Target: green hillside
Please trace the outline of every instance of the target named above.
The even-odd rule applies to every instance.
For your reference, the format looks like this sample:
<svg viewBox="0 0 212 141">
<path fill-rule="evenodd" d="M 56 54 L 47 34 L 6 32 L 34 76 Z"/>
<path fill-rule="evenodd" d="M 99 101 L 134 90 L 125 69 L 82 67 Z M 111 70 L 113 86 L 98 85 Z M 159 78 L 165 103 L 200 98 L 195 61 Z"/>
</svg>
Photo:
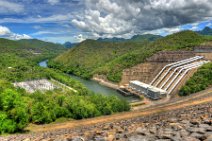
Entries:
<svg viewBox="0 0 212 141">
<path fill-rule="evenodd" d="M 154 41 L 163 37 L 159 35 L 145 34 L 143 35 L 136 35 L 134 36 L 129 40 L 134 41 L 140 41 L 145 40 Z"/>
<path fill-rule="evenodd" d="M 200 91 L 204 90 L 209 87 L 212 86 L 212 63 L 210 63 L 212 62 L 208 63 L 204 65 L 200 68 L 198 70 L 186 83 L 181 89 L 179 93 L 180 96 L 186 96 Z"/>
<path fill-rule="evenodd" d="M 98 68 L 118 57 L 132 50 L 137 49 L 148 43 L 147 41 L 139 42 L 101 42 L 93 40 L 87 40 L 66 52 L 58 56 L 55 60 L 55 62 L 59 62 L 57 64 L 53 64 L 50 60 L 49 66 L 54 67 L 63 68 L 66 72 L 70 73 L 74 73 L 76 75 L 81 76 L 85 78 L 90 78 L 92 74 L 93 71 Z"/>
<path fill-rule="evenodd" d="M 193 47 L 198 45 L 212 38 L 206 38 L 194 32 L 190 31 L 185 31 L 164 37 L 153 42 L 147 41 L 140 42 L 134 41 L 130 41 L 121 43 L 101 42 L 90 40 L 85 41 L 76 47 L 61 55 L 56 58 L 50 62 L 50 66 L 54 68 L 58 68 L 66 72 L 70 73 L 74 73 L 74 74 L 82 77 L 89 78 L 94 74 L 102 74 L 106 75 L 108 79 L 114 82 L 119 82 L 121 79 L 122 71 L 127 68 L 131 67 L 137 64 L 145 61 L 145 59 L 149 57 L 155 53 L 159 51 L 168 50 L 192 50 Z"/>
<path fill-rule="evenodd" d="M 65 51 L 66 50 L 63 45 L 57 44 L 56 44 L 35 39 L 31 39 L 27 40 L 25 39 L 16 41 L 0 38 L 0 47 L 1 51 L 0 54 L 5 53 L 12 53 L 18 55 L 19 57 L 30 58 L 41 58 L 39 59 L 46 58 L 51 58 Z"/>
<path fill-rule="evenodd" d="M 195 46 L 200 44 L 206 40 L 205 38 L 191 31 L 185 31 L 178 33 L 165 37 L 147 45 L 142 47 L 142 48 L 137 49 L 118 57 L 105 65 L 101 68 L 98 68 L 95 72 L 95 73 L 102 74 L 104 73 L 107 77 L 110 80 L 114 82 L 119 82 L 121 79 L 122 71 L 127 68 L 137 65 L 137 64 L 145 62 L 145 59 L 160 51 L 169 50 L 190 50 Z"/>
<path fill-rule="evenodd" d="M 1 49 L 0 56 L 0 78 L 3 79 L 14 82 L 15 81 L 20 81 L 29 79 L 38 78 L 45 76 L 45 74 L 40 72 L 41 71 L 39 67 L 37 67 L 37 62 L 42 60 L 44 59 L 51 58 L 65 51 L 65 48 L 61 45 L 51 43 L 38 40 L 34 39 L 28 40 L 22 40 L 16 41 L 5 39 L 1 38 L 3 39 L 0 39 L 0 51 Z"/>
<path fill-rule="evenodd" d="M 118 57 L 134 50 L 141 48 L 146 45 L 151 41 L 155 40 L 161 37 L 162 36 L 147 34 L 149 35 L 139 35 L 135 36 L 131 39 L 120 42 L 111 42 L 107 40 L 106 41 L 92 40 L 87 40 L 78 45 L 74 48 L 70 49 L 69 51 L 62 54 L 52 61 L 48 62 L 50 67 L 62 69 L 64 71 L 70 73 L 86 78 L 90 78 L 93 74 L 95 70 L 103 66 Z"/>
</svg>

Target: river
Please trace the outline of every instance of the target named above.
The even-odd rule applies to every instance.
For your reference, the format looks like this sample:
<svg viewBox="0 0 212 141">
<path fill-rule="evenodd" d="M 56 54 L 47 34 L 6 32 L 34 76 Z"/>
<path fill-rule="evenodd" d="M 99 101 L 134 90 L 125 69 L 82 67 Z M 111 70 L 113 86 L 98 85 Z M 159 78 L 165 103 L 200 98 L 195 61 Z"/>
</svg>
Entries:
<svg viewBox="0 0 212 141">
<path fill-rule="evenodd" d="M 116 96 L 122 99 L 124 99 L 130 102 L 135 101 L 139 100 L 138 99 L 138 98 L 131 96 L 126 97 L 122 95 L 114 89 L 106 87 L 106 86 L 101 85 L 97 82 L 92 80 L 86 80 L 74 75 L 70 75 L 71 78 L 75 80 L 79 81 L 86 86 L 89 90 L 94 91 L 92 92 L 99 94 L 97 93 L 109 96 Z M 44 68 L 48 67 L 47 62 L 47 60 L 41 62 L 40 61 L 39 66 L 44 67 L 46 67 Z"/>
</svg>

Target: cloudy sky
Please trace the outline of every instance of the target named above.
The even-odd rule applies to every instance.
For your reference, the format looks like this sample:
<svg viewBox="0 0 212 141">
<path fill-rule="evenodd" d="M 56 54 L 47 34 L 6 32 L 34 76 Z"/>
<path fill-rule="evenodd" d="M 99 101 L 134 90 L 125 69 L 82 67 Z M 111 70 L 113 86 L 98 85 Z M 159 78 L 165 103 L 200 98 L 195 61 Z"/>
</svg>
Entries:
<svg viewBox="0 0 212 141">
<path fill-rule="evenodd" d="M 91 38 L 95 39 L 101 37 L 118 37 L 129 38 L 136 34 L 144 34 L 149 33 L 163 35 L 163 36 L 186 29 L 195 30 L 200 30 L 207 26 L 212 27 L 212 0 L 0 0 L 0 37 L 12 39 L 16 40 L 21 39 L 37 38 L 43 40 L 62 43 L 66 41 L 79 42 L 87 38 Z"/>
</svg>

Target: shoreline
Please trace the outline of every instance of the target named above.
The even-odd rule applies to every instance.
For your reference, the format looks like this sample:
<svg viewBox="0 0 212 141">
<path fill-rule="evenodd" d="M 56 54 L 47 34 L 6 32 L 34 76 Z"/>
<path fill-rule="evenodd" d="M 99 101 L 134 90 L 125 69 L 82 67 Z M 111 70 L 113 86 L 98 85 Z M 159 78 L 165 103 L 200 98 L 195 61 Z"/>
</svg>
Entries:
<svg viewBox="0 0 212 141">
<path fill-rule="evenodd" d="M 115 84 L 111 82 L 106 81 L 102 79 L 95 77 L 94 76 L 91 80 L 98 82 L 99 84 L 107 87 L 110 88 L 117 90 L 119 89 L 119 85 Z"/>
</svg>

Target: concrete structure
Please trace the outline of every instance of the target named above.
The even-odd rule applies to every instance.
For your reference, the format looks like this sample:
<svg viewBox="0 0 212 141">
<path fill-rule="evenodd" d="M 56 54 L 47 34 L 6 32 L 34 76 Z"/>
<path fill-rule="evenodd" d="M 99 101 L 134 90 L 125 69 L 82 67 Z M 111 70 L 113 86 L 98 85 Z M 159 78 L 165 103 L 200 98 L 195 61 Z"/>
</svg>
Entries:
<svg viewBox="0 0 212 141">
<path fill-rule="evenodd" d="M 161 51 L 148 58 L 147 59 L 145 63 L 137 64 L 137 65 L 127 69 L 123 70 L 122 79 L 119 85 L 125 85 L 130 83 L 130 81 L 137 80 L 149 84 L 163 67 L 168 64 L 182 60 L 196 56 L 195 52 L 191 51 Z M 200 54 L 199 56 L 205 56 L 201 54 Z"/>
<path fill-rule="evenodd" d="M 172 63 L 165 66 L 158 74 L 153 80 L 150 84 L 150 85 L 154 84 L 154 83 L 159 77 L 160 76 L 161 76 L 164 71 L 168 68 L 168 69 L 165 73 L 159 80 L 160 81 L 156 82 L 155 86 L 159 86 L 158 85 L 167 75 L 173 68 L 181 66 L 185 64 L 191 63 L 195 61 L 199 60 L 203 58 L 203 56 L 197 56 L 187 59 Z"/>
<path fill-rule="evenodd" d="M 45 79 L 39 79 L 41 80 L 37 80 L 22 82 L 14 83 L 14 84 L 15 87 L 19 87 L 24 89 L 28 92 L 31 93 L 35 93 L 33 92 L 37 91 L 52 90 L 56 88 L 56 86 L 52 84 L 49 80 Z"/>
<path fill-rule="evenodd" d="M 141 94 L 143 94 L 148 97 L 155 100 L 159 99 L 165 96 L 166 96 L 167 92 L 166 91 L 150 85 L 148 84 L 146 84 L 142 82 L 136 80 L 134 81 L 130 81 L 130 83 L 128 87 L 133 90 Z"/>
<path fill-rule="evenodd" d="M 161 98 L 172 93 L 184 78 L 188 75 L 190 71 L 202 66 L 202 65 L 207 63 L 211 61 L 208 61 L 202 59 L 205 57 L 201 56 L 196 56 L 191 58 L 190 58 L 179 61 L 165 65 L 152 81 L 150 84 L 148 84 L 138 81 L 139 80 L 130 81 L 128 88 L 132 89 L 132 90 L 138 92 L 136 93 L 142 94 L 152 99 L 156 100 Z"/>
</svg>

